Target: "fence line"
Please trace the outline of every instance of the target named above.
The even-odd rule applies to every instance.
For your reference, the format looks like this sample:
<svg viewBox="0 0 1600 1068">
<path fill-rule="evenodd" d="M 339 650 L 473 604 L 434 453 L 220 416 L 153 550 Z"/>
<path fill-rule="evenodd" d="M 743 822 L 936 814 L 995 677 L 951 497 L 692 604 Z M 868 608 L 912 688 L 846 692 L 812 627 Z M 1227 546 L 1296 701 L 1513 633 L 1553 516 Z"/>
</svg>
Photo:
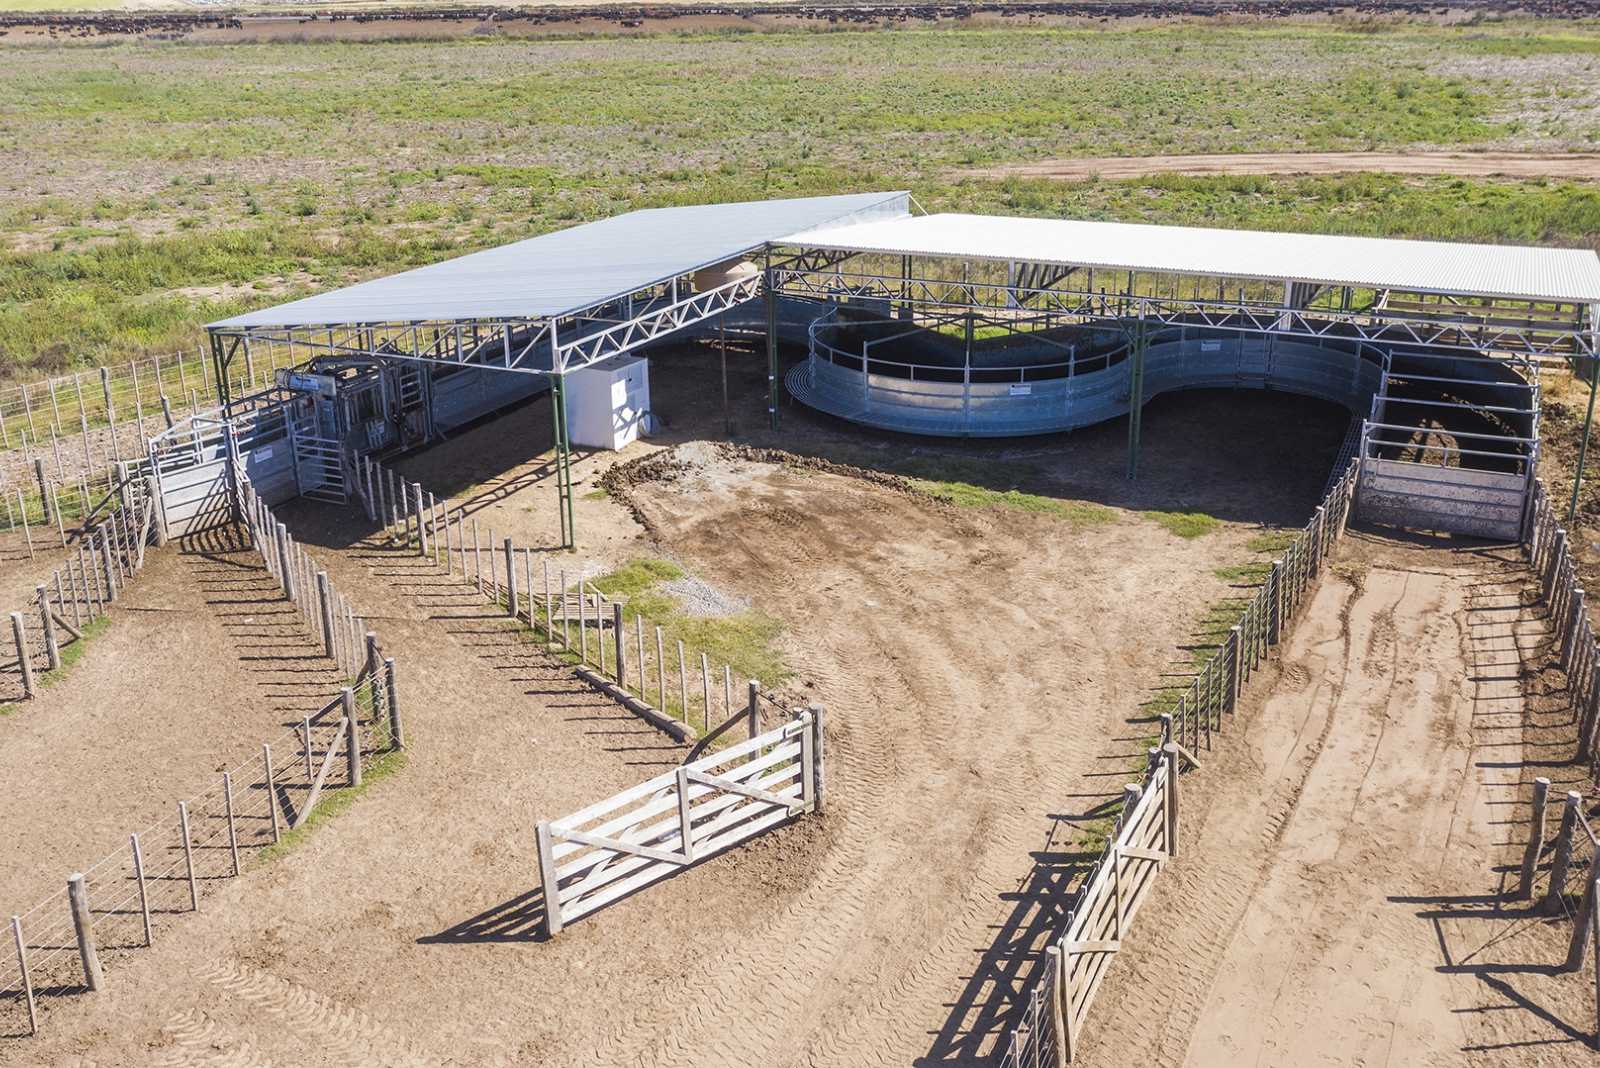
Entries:
<svg viewBox="0 0 1600 1068">
<path fill-rule="evenodd" d="M 394 659 L 378 659 L 375 636 L 368 636 L 373 658 L 351 685 L 311 716 L 264 744 L 256 755 L 220 773 L 206 790 L 176 803 L 170 816 L 128 836 L 128 843 L 68 879 L 69 894 L 55 893 L 11 918 L 15 957 L 0 972 L 0 1009 L 17 1028 L 37 1035 L 39 999 L 98 989 L 103 955 L 112 959 L 151 944 L 156 931 L 174 917 L 200 909 L 206 891 L 219 881 L 240 875 L 247 859 L 304 824 L 325 791 L 360 786 L 363 771 L 377 759 L 403 747 Z"/>
<path fill-rule="evenodd" d="M 215 404 L 216 388 L 210 358 L 204 350 L 138 358 L 121 364 L 0 387 L 0 452 L 19 450 L 28 464 L 40 459 L 55 465 L 63 481 L 68 465 L 82 464 L 85 472 L 109 462 L 142 457 L 152 424 L 169 423 L 172 416 L 186 412 L 194 414 Z M 263 357 L 246 349 L 230 382 L 235 397 L 271 385 L 275 370 L 297 361 L 292 345 L 280 354 L 276 345 Z"/>
<path fill-rule="evenodd" d="M 1359 465 L 1352 463 L 1338 478 L 1310 520 L 1271 567 L 1267 578 L 1229 631 L 1229 637 L 1200 670 L 1171 713 L 1162 714 L 1162 749 L 1151 749 L 1150 762 L 1140 781 L 1125 787 L 1122 807 L 1104 849 L 1076 890 L 1061 929 L 1050 937 L 1047 965 L 1026 996 L 1025 1006 L 1001 1061 L 1002 1068 L 1033 1068 L 1070 1063 L 1099 984 L 1125 939 L 1134 914 L 1165 859 L 1178 854 L 1178 759 L 1194 760 L 1192 750 L 1210 746 L 1212 736 L 1236 710 L 1241 688 L 1303 607 L 1331 549 L 1346 527 Z"/>
<path fill-rule="evenodd" d="M 535 825 L 538 859 L 545 909 L 545 932 L 553 937 L 568 923 L 775 826 L 824 809 L 823 710 L 815 704 L 778 727 L 716 753 L 686 762 L 675 769 L 567 816 Z"/>
<path fill-rule="evenodd" d="M 10 641 L 6 651 L 15 658 L 0 664 L 0 700 L 34 698 L 41 683 L 39 672 L 58 670 L 62 664 L 61 650 L 83 639 L 83 630 L 101 617 L 143 566 L 146 547 L 153 538 L 160 540 L 157 518 L 158 506 L 147 478 L 127 476 L 107 493 L 108 511 L 94 510 L 87 519 L 94 524 L 73 533 L 80 538 L 77 550 L 42 583 L 38 585 L 26 611 L 10 612 Z"/>
<path fill-rule="evenodd" d="M 1591 780 L 1600 777 L 1600 651 L 1568 533 L 1561 524 L 1544 482 L 1536 481 L 1529 509 L 1523 548 L 1553 622 L 1552 640 L 1559 666 L 1566 674 L 1577 725 L 1576 761 L 1587 764 Z M 1593 948 L 1596 970 L 1596 1042 L 1600 1044 L 1600 934 L 1596 934 L 1597 882 L 1600 878 L 1600 838 L 1582 812 L 1582 794 L 1571 790 L 1565 795 L 1554 834 L 1548 836 L 1551 799 L 1548 778 L 1535 779 L 1529 834 L 1522 861 L 1516 896 L 1536 902 L 1535 909 L 1549 916 L 1567 916 L 1575 922 L 1562 970 L 1576 971 L 1581 967 L 1586 946 Z M 1543 894 L 1536 893 L 1536 879 L 1541 859 L 1551 859 Z"/>
<path fill-rule="evenodd" d="M 253 545 L 284 592 L 310 626 L 315 639 L 321 642 L 325 653 L 347 676 L 354 676 L 367 662 L 367 651 L 364 644 L 367 622 L 331 580 L 326 570 L 297 542 L 256 491 L 242 471 L 235 470 L 238 485 L 235 502 Z"/>
<path fill-rule="evenodd" d="M 572 658 L 579 676 L 635 714 L 683 742 L 709 734 L 745 715 L 758 724 L 769 709 L 783 716 L 790 714 L 776 695 L 754 683 L 737 693 L 731 665 L 714 666 L 709 654 L 689 648 L 679 639 L 668 642 L 665 630 L 635 612 L 630 626 L 625 604 L 608 598 L 585 576 L 550 567 L 549 555 L 480 529 L 461 503 L 441 499 L 368 457 L 357 464 L 355 487 L 369 517 L 380 524 L 380 534 L 391 543 L 413 551 L 476 587 L 487 600 L 543 637 L 547 644 Z"/>
</svg>

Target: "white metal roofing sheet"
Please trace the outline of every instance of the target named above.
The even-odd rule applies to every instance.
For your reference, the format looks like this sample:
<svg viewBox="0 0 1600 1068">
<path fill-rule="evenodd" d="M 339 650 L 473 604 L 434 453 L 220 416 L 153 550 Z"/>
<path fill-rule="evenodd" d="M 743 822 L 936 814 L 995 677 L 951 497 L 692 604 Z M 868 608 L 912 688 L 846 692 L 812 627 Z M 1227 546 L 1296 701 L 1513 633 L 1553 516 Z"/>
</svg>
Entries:
<svg viewBox="0 0 1600 1068">
<path fill-rule="evenodd" d="M 1033 262 L 1083 267 L 1291 281 L 1458 295 L 1584 303 L 1600 303 L 1600 257 L 1592 250 L 1495 245 L 1103 222 L 950 214 L 938 214 L 822 227 L 785 238 L 786 245 L 865 252 Z"/>
<path fill-rule="evenodd" d="M 851 219 L 867 220 L 907 214 L 910 194 L 898 191 L 638 210 L 214 322 L 212 328 L 315 326 L 365 323 L 544 318 L 566 315 L 741 254 L 791 233 Z"/>
</svg>

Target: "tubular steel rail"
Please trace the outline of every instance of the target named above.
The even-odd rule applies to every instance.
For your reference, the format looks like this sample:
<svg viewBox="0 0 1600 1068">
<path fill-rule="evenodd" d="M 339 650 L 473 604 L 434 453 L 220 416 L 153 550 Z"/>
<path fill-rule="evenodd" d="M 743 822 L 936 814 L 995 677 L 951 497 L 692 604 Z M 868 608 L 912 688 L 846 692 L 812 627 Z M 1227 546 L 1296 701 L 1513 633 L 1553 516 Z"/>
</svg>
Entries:
<svg viewBox="0 0 1600 1068">
<path fill-rule="evenodd" d="M 567 924 L 704 859 L 718 854 L 768 829 L 822 809 L 824 791 L 821 716 L 815 709 L 800 712 L 791 721 L 739 744 L 681 766 L 563 818 L 537 823 L 536 838 L 547 934 L 554 937 Z"/>
<path fill-rule="evenodd" d="M 1340 476 L 1311 519 L 1272 566 L 1267 579 L 1229 631 L 1229 637 L 1203 667 L 1171 712 L 1162 716 L 1164 749 L 1154 750 L 1141 782 L 1126 786 L 1122 808 L 1102 854 L 1079 885 L 1060 931 L 1051 937 L 1045 966 L 1027 996 L 1022 1016 L 1001 1059 L 1001 1068 L 1034 1068 L 1070 1063 L 1101 981 L 1128 934 L 1133 916 L 1165 859 L 1177 854 L 1179 842 L 1177 816 L 1178 759 L 1211 744 L 1212 735 L 1236 709 L 1241 687 L 1302 608 L 1349 516 L 1359 464 L 1351 464 Z"/>
</svg>

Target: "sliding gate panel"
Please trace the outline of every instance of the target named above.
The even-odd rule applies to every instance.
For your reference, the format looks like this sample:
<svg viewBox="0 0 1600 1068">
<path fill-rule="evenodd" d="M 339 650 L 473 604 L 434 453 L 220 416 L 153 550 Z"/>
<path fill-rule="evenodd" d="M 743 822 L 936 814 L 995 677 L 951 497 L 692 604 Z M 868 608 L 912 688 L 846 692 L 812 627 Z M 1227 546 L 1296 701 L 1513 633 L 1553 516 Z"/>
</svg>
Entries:
<svg viewBox="0 0 1600 1068">
<path fill-rule="evenodd" d="M 1376 523 L 1513 541 L 1521 536 L 1528 486 L 1525 474 L 1487 471 L 1370 457 L 1363 458 L 1357 494 L 1357 513 L 1362 519 Z"/>
</svg>

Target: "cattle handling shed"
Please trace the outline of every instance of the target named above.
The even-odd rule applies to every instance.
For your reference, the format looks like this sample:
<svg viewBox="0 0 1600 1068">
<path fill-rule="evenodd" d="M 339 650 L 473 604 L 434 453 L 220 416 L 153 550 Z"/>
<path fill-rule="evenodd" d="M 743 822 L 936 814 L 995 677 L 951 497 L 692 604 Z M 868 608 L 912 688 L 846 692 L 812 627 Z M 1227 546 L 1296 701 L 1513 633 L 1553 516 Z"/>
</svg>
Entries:
<svg viewBox="0 0 1600 1068">
<path fill-rule="evenodd" d="M 1348 451 L 1363 462 L 1359 508 L 1370 518 L 1463 533 L 1508 537 L 1521 528 L 1538 455 L 1538 366 L 1554 359 L 1589 375 L 1600 347 L 1600 256 L 1579 250 L 955 214 L 917 214 L 906 191 L 641 210 L 223 320 L 208 326 L 223 410 L 215 422 L 263 493 L 339 496 L 359 456 L 411 449 L 488 412 L 548 390 L 552 396 L 563 543 L 573 544 L 568 406 L 569 376 L 720 325 L 766 336 L 769 420 L 777 428 L 780 383 L 803 405 L 871 428 L 920 434 L 983 437 L 1053 433 L 1127 416 L 1129 478 L 1137 474 L 1142 406 L 1157 393 L 1188 388 L 1256 388 L 1308 394 L 1344 405 L 1353 415 Z M 263 357 L 281 370 L 273 390 L 237 397 L 227 388 L 232 364 Z M 648 398 L 618 408 L 648 432 Z M 784 347 L 800 358 L 781 375 Z"/>
</svg>

